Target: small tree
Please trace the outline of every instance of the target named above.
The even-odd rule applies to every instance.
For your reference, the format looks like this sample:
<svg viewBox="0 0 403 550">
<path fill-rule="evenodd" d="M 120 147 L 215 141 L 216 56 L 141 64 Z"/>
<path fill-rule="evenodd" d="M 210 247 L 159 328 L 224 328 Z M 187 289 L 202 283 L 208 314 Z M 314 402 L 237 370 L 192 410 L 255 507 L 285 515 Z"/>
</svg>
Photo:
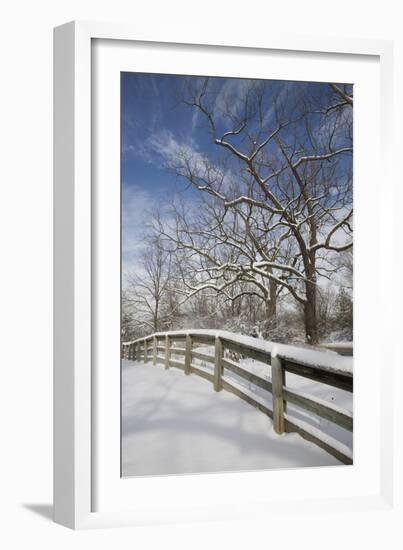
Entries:
<svg viewBox="0 0 403 550">
<path fill-rule="evenodd" d="M 159 238 L 149 237 L 147 249 L 140 255 L 136 272 L 128 274 L 125 289 L 126 317 L 130 317 L 131 326 L 140 333 L 152 331 L 156 332 L 163 329 L 169 325 L 174 299 L 172 292 L 172 256 L 170 252 L 163 249 Z"/>
<path fill-rule="evenodd" d="M 353 323 L 353 302 L 351 297 L 344 287 L 341 287 L 337 295 L 335 305 L 335 322 L 336 328 L 342 330 L 346 330 L 352 333 Z"/>
</svg>

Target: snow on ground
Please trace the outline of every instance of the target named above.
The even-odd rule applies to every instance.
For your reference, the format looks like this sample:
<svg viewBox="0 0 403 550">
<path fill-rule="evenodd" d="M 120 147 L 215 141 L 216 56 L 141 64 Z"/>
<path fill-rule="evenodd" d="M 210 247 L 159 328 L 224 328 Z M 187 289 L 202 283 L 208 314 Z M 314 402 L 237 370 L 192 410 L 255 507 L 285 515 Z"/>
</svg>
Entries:
<svg viewBox="0 0 403 550">
<path fill-rule="evenodd" d="M 321 399 L 331 404 L 351 412 L 353 411 L 353 394 L 349 392 L 290 373 L 286 373 L 286 385 L 293 389 L 298 390 L 310 396 Z M 351 449 L 353 448 L 353 433 L 296 405 L 289 403 L 287 405 L 288 411 L 292 416 L 305 422 L 329 435 L 337 440 Z M 239 385 L 244 387 L 256 395 L 263 398 L 268 407 L 272 410 L 272 402 L 271 393 L 236 375 L 224 369 L 224 378 L 230 381 L 234 381 Z M 246 370 L 266 379 L 270 379 L 271 375 L 271 366 L 254 360 L 249 358 L 239 360 L 239 366 Z M 194 362 L 209 372 L 213 374 L 213 365 L 204 361 L 197 360 Z M 198 350 L 211 355 L 215 354 L 213 348 L 205 347 Z M 342 361 L 344 358 L 336 354 Z"/>
<path fill-rule="evenodd" d="M 331 404 L 351 412 L 353 409 L 353 394 L 349 392 L 307 379 L 292 373 L 286 373 L 286 385 L 293 389 L 303 392 L 310 396 L 319 398 Z M 353 433 L 296 405 L 289 403 L 287 404 L 288 412 L 295 418 L 300 419 L 321 430 L 352 449 L 353 443 Z M 240 360 L 240 366 L 245 369 L 264 378 L 269 378 L 271 375 L 271 367 L 250 359 Z M 246 386 L 257 395 L 265 397 L 270 408 L 272 402 L 270 393 L 236 376 L 231 373 L 227 373 L 226 377 L 231 377 L 236 378 L 238 382 Z"/>
<path fill-rule="evenodd" d="M 339 464 L 336 459 L 315 445 L 304 440 L 297 434 L 284 434 L 280 436 L 273 431 L 271 420 L 262 413 L 227 391 L 214 392 L 211 383 L 195 375 L 185 376 L 184 371 L 173 368 L 166 370 L 162 367 L 140 362 L 122 361 L 122 476 L 134 476 L 290 468 L 309 466 L 327 466 Z"/>
</svg>

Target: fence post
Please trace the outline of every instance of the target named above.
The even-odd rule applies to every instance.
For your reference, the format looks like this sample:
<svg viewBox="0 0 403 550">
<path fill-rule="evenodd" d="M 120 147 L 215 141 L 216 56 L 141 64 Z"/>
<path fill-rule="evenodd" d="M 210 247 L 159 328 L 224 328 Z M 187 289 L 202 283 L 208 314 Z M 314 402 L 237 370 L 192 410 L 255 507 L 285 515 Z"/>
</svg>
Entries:
<svg viewBox="0 0 403 550">
<path fill-rule="evenodd" d="M 165 338 L 165 369 L 168 369 L 169 367 L 170 355 L 170 339 L 168 335 L 166 333 Z"/>
<path fill-rule="evenodd" d="M 136 361 L 136 357 L 137 345 L 135 342 L 133 345 L 132 356 L 132 360 L 135 361 Z"/>
<path fill-rule="evenodd" d="M 186 340 L 185 363 L 184 371 L 187 376 L 191 373 L 191 356 L 192 344 L 192 340 L 191 336 L 187 334 L 186 336 Z"/>
<path fill-rule="evenodd" d="M 155 335 L 153 337 L 153 365 L 156 365 L 157 363 L 157 339 Z"/>
<path fill-rule="evenodd" d="M 144 341 L 144 363 L 147 363 L 148 361 L 148 346 L 146 338 Z"/>
<path fill-rule="evenodd" d="M 222 389 L 222 385 L 221 381 L 222 375 L 222 369 L 223 347 L 222 342 L 220 338 L 216 336 L 215 341 L 215 351 L 214 374 L 214 390 L 218 392 Z"/>
<path fill-rule="evenodd" d="M 281 363 L 281 359 L 277 356 L 277 352 L 273 351 L 271 355 L 272 386 L 273 412 L 273 427 L 276 433 L 281 434 L 285 432 L 284 411 L 283 385 L 284 383 L 284 370 Z"/>
<path fill-rule="evenodd" d="M 282 383 L 283 389 L 286 385 L 286 372 L 284 368 L 282 366 Z M 284 398 L 283 400 L 283 409 L 284 413 L 287 413 L 287 402 Z M 284 429 L 285 431 L 285 426 Z"/>
</svg>

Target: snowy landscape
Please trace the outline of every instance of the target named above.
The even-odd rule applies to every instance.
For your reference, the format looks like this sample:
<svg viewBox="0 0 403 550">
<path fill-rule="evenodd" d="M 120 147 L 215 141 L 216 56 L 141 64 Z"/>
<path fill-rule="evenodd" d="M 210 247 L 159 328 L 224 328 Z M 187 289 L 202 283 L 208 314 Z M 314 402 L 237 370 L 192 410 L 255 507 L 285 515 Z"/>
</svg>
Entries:
<svg viewBox="0 0 403 550">
<path fill-rule="evenodd" d="M 353 335 L 353 227 L 352 134 L 353 88 L 350 84 L 275 81 L 122 73 L 121 115 L 122 233 L 122 476 L 154 475 L 352 464 L 353 451 L 352 339 Z M 282 381 L 279 387 L 269 361 L 278 356 Z"/>
<path fill-rule="evenodd" d="M 298 434 L 286 434 L 279 437 L 272 429 L 270 419 L 232 394 L 226 392 L 214 393 L 207 381 L 194 377 L 187 377 L 175 369 L 164 371 L 162 367 L 150 367 L 143 364 L 124 361 L 122 368 L 122 476 L 157 475 L 302 467 L 307 466 L 328 466 L 340 464 L 335 458 L 312 443 L 305 442 Z"/>
</svg>

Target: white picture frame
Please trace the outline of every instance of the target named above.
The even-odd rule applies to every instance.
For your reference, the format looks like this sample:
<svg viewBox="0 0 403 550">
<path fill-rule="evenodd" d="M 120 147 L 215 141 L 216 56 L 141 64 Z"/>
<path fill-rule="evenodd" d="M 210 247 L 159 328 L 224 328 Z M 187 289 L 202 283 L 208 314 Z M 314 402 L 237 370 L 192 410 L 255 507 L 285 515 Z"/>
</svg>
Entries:
<svg viewBox="0 0 403 550">
<path fill-rule="evenodd" d="M 379 71 L 379 89 L 374 97 L 380 97 L 379 113 L 381 142 L 378 150 L 372 150 L 390 170 L 392 109 L 393 43 L 386 41 L 287 35 L 271 33 L 269 37 L 259 38 L 253 43 L 240 37 L 232 44 L 206 35 L 205 44 L 193 43 L 186 33 L 156 37 L 128 25 L 82 22 L 72 22 L 55 29 L 55 340 L 54 401 L 54 498 L 55 521 L 72 528 L 83 528 L 170 522 L 192 521 L 250 516 L 277 511 L 276 501 L 268 496 L 256 496 L 267 479 L 264 473 L 252 473 L 139 479 L 136 486 L 137 505 L 131 505 L 121 492 L 111 489 L 108 505 L 98 510 L 95 487 L 110 473 L 100 470 L 95 451 L 99 451 L 98 432 L 104 428 L 98 424 L 97 403 L 103 389 L 98 383 L 93 358 L 96 354 L 95 332 L 98 292 L 94 282 L 95 246 L 109 246 L 97 241 L 97 209 L 91 180 L 97 169 L 91 152 L 94 139 L 91 115 L 94 111 L 92 82 L 94 77 L 93 50 L 95 41 L 104 40 L 145 45 L 143 64 L 147 62 L 147 45 L 164 50 L 175 44 L 176 49 L 199 53 L 208 49 L 209 54 L 235 50 L 244 56 L 262 55 L 269 52 L 282 52 L 283 58 L 294 55 L 309 58 L 320 54 L 341 62 L 355 56 L 374 61 Z M 392 351 L 385 347 L 387 328 L 384 323 L 379 335 L 379 345 L 367 353 L 359 348 L 357 361 L 374 363 L 373 385 L 367 383 L 366 392 L 379 397 L 374 428 L 379 427 L 373 459 L 350 470 L 340 469 L 333 476 L 333 492 L 322 489 L 327 473 L 291 471 L 275 472 L 280 484 L 291 479 L 294 490 L 283 495 L 291 514 L 298 508 L 291 504 L 309 498 L 312 515 L 325 505 L 333 509 L 347 507 L 358 510 L 385 509 L 393 502 L 393 452 L 392 429 L 386 420 L 394 411 L 387 384 L 377 385 L 378 367 L 382 356 L 382 380 L 391 380 L 393 365 Z M 378 276 L 373 309 L 381 316 L 386 297 L 383 292 L 385 276 L 375 271 Z M 389 232 L 390 226 L 386 209 L 381 208 L 373 237 L 377 239 Z M 392 245 L 389 240 L 382 249 L 373 244 L 375 256 L 387 255 Z M 225 499 L 221 500 L 210 492 L 218 484 L 227 491 Z M 169 503 L 145 497 L 169 492 Z M 321 479 L 317 490 L 305 493 L 317 475 Z M 385 184 L 385 193 L 393 202 L 393 184 Z M 363 209 L 372 212 L 377 201 L 374 197 Z M 168 60 L 163 60 L 167 72 L 173 69 Z M 369 251 L 363 251 L 362 262 L 368 261 Z M 191 502 L 189 491 L 198 494 Z M 366 338 L 373 336 L 369 327 Z"/>
</svg>

